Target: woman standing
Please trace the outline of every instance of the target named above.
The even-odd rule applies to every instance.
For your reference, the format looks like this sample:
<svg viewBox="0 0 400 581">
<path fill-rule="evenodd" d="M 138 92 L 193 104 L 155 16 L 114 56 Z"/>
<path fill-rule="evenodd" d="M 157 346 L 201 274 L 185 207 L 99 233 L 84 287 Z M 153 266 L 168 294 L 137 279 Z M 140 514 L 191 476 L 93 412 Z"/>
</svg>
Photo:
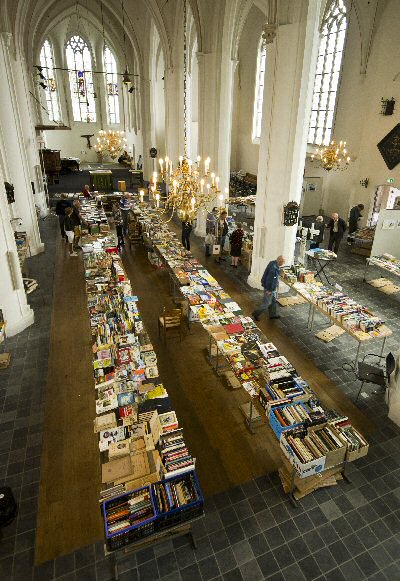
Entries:
<svg viewBox="0 0 400 581">
<path fill-rule="evenodd" d="M 242 223 L 237 223 L 236 229 L 231 233 L 230 238 L 230 244 L 231 248 L 230 252 L 231 258 L 231 266 L 237 268 L 238 266 L 238 261 L 241 254 L 242 247 L 243 243 L 244 232 L 242 229 Z"/>
</svg>

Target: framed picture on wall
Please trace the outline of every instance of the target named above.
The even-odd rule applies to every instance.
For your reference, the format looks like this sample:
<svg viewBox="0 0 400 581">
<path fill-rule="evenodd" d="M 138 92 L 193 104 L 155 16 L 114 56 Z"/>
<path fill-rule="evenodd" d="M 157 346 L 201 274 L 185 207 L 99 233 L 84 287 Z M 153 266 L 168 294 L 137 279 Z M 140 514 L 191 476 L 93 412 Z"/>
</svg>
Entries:
<svg viewBox="0 0 400 581">
<path fill-rule="evenodd" d="M 377 146 L 387 166 L 390 170 L 394 169 L 400 161 L 400 122 L 377 144 Z"/>
</svg>

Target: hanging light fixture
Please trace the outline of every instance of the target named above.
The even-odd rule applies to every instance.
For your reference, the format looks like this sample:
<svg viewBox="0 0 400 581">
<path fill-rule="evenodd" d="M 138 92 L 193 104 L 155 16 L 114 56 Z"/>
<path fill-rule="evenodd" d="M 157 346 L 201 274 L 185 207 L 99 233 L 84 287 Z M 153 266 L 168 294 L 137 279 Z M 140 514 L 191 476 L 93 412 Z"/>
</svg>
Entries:
<svg viewBox="0 0 400 581">
<path fill-rule="evenodd" d="M 100 154 L 108 154 L 113 160 L 117 158 L 118 154 L 122 151 L 127 148 L 127 140 L 124 135 L 124 131 L 118 131 L 110 130 L 108 131 L 100 130 L 97 139 L 97 143 L 95 146 L 95 151 Z"/>
<path fill-rule="evenodd" d="M 315 162 L 321 167 L 327 171 L 336 170 L 346 170 L 351 160 L 347 150 L 345 141 L 341 141 L 338 143 L 334 140 L 332 140 L 329 145 L 316 149 L 315 154 L 311 154 L 311 162 Z"/>
<path fill-rule="evenodd" d="M 184 148 L 183 155 L 179 157 L 178 163 L 174 165 L 167 155 L 164 159 L 159 159 L 160 172 L 162 181 L 166 183 L 165 211 L 171 210 L 170 220 L 176 212 L 179 219 L 192 221 L 201 209 L 205 210 L 212 201 L 220 194 L 219 183 L 219 177 L 210 171 L 210 158 L 208 157 L 202 162 L 199 155 L 195 163 L 188 158 L 187 149 L 187 0 L 183 0 L 183 12 L 184 22 L 183 30 L 184 50 L 183 54 L 184 82 L 183 108 L 184 122 Z M 152 189 L 157 208 L 160 208 L 160 194 L 156 195 L 158 174 L 154 171 L 152 181 Z"/>
</svg>

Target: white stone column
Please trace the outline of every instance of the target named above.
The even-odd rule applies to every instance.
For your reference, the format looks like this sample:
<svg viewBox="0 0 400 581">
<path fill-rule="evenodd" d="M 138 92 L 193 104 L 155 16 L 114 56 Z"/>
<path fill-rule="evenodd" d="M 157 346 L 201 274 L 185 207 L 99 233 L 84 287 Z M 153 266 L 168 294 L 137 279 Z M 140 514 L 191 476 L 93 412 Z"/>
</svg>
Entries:
<svg viewBox="0 0 400 581">
<path fill-rule="evenodd" d="M 0 84 L 2 88 L 0 112 L 0 123 L 1 137 L 5 159 L 6 181 L 13 183 L 15 190 L 15 212 L 22 220 L 22 229 L 26 231 L 29 237 L 30 251 L 33 256 L 43 251 L 44 246 L 41 241 L 34 199 L 31 187 L 31 181 L 22 127 L 21 111 L 17 99 L 17 90 L 14 80 L 10 53 L 11 33 L 0 33 Z"/>
<path fill-rule="evenodd" d="M 229 187 L 231 144 L 234 72 L 238 61 L 230 57 L 229 49 L 222 52 L 197 53 L 199 72 L 199 151 L 203 161 L 208 155 L 211 159 L 210 170 L 215 172 L 220 178 L 220 187 L 222 194 Z M 200 210 L 198 214 L 195 234 L 204 237 L 205 233 L 206 212 Z M 213 199 L 209 205 L 208 209 L 220 205 L 219 199 Z"/>
<path fill-rule="evenodd" d="M 318 27 L 322 0 L 299 0 L 294 9 L 297 14 L 293 23 L 281 25 L 275 29 L 271 26 L 266 30 L 268 41 L 267 48 L 262 127 L 259 156 L 257 193 L 255 212 L 255 229 L 252 267 L 248 282 L 251 286 L 260 288 L 260 280 L 268 262 L 282 254 L 288 264 L 292 262 L 295 248 L 296 226 L 289 227 L 283 226 L 283 208 L 286 203 L 292 200 L 300 202 L 306 152 L 308 128 L 319 38 Z"/>
<path fill-rule="evenodd" d="M 27 65 L 25 59 L 19 55 L 16 60 L 12 60 L 17 100 L 18 98 L 21 126 L 26 154 L 27 165 L 29 173 L 30 181 L 34 183 L 35 189 L 34 202 L 40 208 L 41 216 L 46 216 L 49 211 L 45 193 L 43 178 L 39 158 L 35 128 L 35 120 L 34 113 L 32 109 L 31 98 L 29 92 L 31 88 L 28 77 Z"/>
<path fill-rule="evenodd" d="M 141 79 L 141 104 L 143 124 L 142 126 L 143 144 L 143 176 L 144 180 L 150 180 L 153 169 L 153 162 L 150 156 L 149 151 L 153 144 L 151 141 L 152 134 L 151 129 L 152 125 L 150 101 L 151 97 L 150 84 L 150 79 Z"/>
<path fill-rule="evenodd" d="M 197 52 L 198 65 L 199 93 L 199 106 L 198 148 L 203 164 L 206 157 L 211 157 L 210 170 L 219 176 L 218 163 L 219 141 L 219 125 L 220 69 L 217 52 Z M 198 212 L 195 233 L 198 236 L 204 237 L 206 233 L 205 229 L 206 225 L 206 217 L 207 211 L 202 209 Z M 214 206 L 218 206 L 218 200 L 216 199 L 210 202 L 207 209 L 211 209 Z"/>
<path fill-rule="evenodd" d="M 8 337 L 19 333 L 34 322 L 34 315 L 33 310 L 29 307 L 23 285 L 22 276 L 18 258 L 13 230 L 10 222 L 11 216 L 4 186 L 4 178 L 0 164 L 0 278 L 0 308 L 3 312 L 6 323 L 6 333 Z"/>
</svg>

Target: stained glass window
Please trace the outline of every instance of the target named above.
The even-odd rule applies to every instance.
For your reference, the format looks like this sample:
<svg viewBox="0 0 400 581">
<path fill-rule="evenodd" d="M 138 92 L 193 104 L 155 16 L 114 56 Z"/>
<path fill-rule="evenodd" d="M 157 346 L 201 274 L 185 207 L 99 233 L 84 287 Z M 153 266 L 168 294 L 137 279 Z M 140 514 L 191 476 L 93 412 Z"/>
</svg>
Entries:
<svg viewBox="0 0 400 581">
<path fill-rule="evenodd" d="M 107 108 L 108 124 L 117 124 L 120 122 L 119 107 L 118 86 L 117 67 L 115 58 L 109 47 L 105 46 L 103 55 L 105 75 L 106 91 Z"/>
<path fill-rule="evenodd" d="M 311 116 L 310 120 L 308 142 L 316 144 L 329 144 L 331 137 L 335 111 L 337 93 L 340 76 L 342 59 L 347 26 L 346 8 L 343 0 L 332 0 L 323 22 L 321 37 L 319 48 L 313 96 Z"/>
<path fill-rule="evenodd" d="M 261 38 L 259 44 L 257 58 L 257 64 L 254 102 L 253 121 L 252 140 L 256 142 L 260 140 L 261 134 L 262 110 L 264 89 L 265 70 L 266 60 L 266 45 L 262 37 Z"/>
<path fill-rule="evenodd" d="M 86 42 L 79 36 L 71 37 L 66 46 L 66 50 L 67 66 L 69 70 L 69 76 L 73 116 L 74 121 L 92 122 L 96 122 L 96 116 L 95 99 L 93 83 L 92 66 L 90 51 Z"/>
<path fill-rule="evenodd" d="M 54 59 L 52 47 L 49 41 L 45 39 L 40 54 L 40 63 L 42 68 L 41 73 L 46 79 L 42 79 L 45 86 L 44 91 L 49 120 L 52 121 L 59 122 L 61 119 L 59 101 L 55 77 L 54 64 Z"/>
</svg>

